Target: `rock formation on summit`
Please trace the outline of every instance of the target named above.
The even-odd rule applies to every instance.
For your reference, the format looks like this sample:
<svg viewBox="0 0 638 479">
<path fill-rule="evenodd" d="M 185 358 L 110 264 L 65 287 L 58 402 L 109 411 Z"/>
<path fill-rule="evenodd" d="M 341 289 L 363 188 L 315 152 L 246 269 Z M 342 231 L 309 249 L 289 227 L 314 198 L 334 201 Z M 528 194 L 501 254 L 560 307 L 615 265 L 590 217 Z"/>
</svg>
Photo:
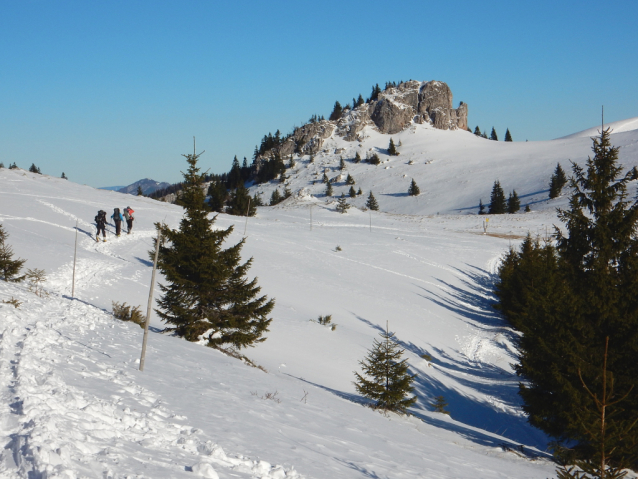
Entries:
<svg viewBox="0 0 638 479">
<path fill-rule="evenodd" d="M 445 130 L 460 129 L 467 129 L 467 119 L 468 109 L 467 104 L 461 102 L 458 108 L 454 109 L 452 105 L 452 92 L 446 83 L 438 81 L 422 82 L 410 80 L 388 88 L 380 92 L 377 99 L 363 104 L 353 109 L 344 109 L 339 119 L 335 121 L 326 120 L 316 121 L 297 128 L 278 147 L 262 155 L 267 158 L 277 154 L 281 157 L 286 157 L 294 153 L 307 154 L 315 154 L 322 148 L 324 140 L 332 135 L 336 128 L 336 134 L 349 141 L 356 141 L 364 127 L 370 125 L 385 134 L 395 134 L 405 129 L 413 122 L 421 124 L 427 123 L 436 128 Z"/>
</svg>

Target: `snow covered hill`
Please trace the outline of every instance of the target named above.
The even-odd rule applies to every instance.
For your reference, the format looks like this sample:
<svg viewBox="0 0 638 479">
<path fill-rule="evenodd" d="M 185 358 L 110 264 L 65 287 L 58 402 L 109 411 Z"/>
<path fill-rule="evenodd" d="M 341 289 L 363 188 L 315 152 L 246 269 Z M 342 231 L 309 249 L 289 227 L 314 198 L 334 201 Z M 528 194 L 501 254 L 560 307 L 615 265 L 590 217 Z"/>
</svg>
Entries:
<svg viewBox="0 0 638 479">
<path fill-rule="evenodd" d="M 292 192 L 306 200 L 311 195 L 321 202 L 333 203 L 343 192 L 347 197 L 350 186 L 345 183 L 348 173 L 356 180 L 355 190 L 362 189 L 363 194 L 349 201 L 357 207 L 363 207 L 371 190 L 375 196 L 382 212 L 428 215 L 442 213 L 477 214 L 480 199 L 485 204 L 489 204 L 491 190 L 495 180 L 499 180 L 507 196 L 509 192 L 516 190 L 523 207 L 528 203 L 533 211 L 554 206 L 547 204 L 550 177 L 558 162 L 568 174 L 571 170 L 569 160 L 583 165 L 591 152 L 591 137 L 597 135 L 598 127 L 552 141 L 534 142 L 519 141 L 509 142 L 487 140 L 462 130 L 438 130 L 426 124 L 412 124 L 409 128 L 395 135 L 380 134 L 368 125 L 361 133 L 362 141 L 347 141 L 335 134 L 325 140 L 322 151 L 310 163 L 310 156 L 295 157 L 295 168 L 286 170 L 287 185 Z M 638 117 L 610 124 L 613 144 L 621 147 L 620 159 L 629 168 L 638 164 Z M 268 204 L 273 190 L 278 187 L 282 194 L 284 186 L 276 181 L 265 184 L 255 185 L 250 190 L 262 195 L 264 203 Z M 353 163 L 357 151 L 363 159 L 377 152 L 383 163 L 376 166 L 365 162 Z M 325 184 L 321 182 L 324 173 L 334 182 L 333 197 L 325 197 Z M 419 197 L 410 197 L 407 193 L 413 177 L 422 191 Z M 387 149 L 390 138 L 399 145 L 400 156 L 388 156 Z M 345 160 L 346 170 L 339 170 L 340 158 Z"/>
<path fill-rule="evenodd" d="M 348 163 L 347 169 L 366 193 L 373 190 L 384 212 L 369 212 L 354 208 L 342 216 L 321 195 L 324 185 L 311 182 L 325 167 L 336 176 L 341 139 L 330 139 L 332 151 L 316 157 L 312 166 L 299 159 L 290 183 L 305 192 L 275 207 L 261 207 L 254 218 L 218 215 L 218 227 L 236 226 L 230 242 L 247 237 L 242 257 L 255 257 L 250 276 L 257 276 L 263 293 L 277 300 L 267 341 L 243 352 L 268 372 L 253 368 L 216 351 L 159 333 L 163 326 L 154 315 L 144 373 L 138 371 L 142 331 L 137 325 L 119 322 L 110 314 L 112 301 L 146 305 L 152 269 L 148 257 L 156 221 L 178 226 L 182 208 L 142 197 L 122 195 L 20 170 L 0 169 L 0 218 L 17 256 L 28 259 L 26 267 L 46 269 L 48 298 L 29 292 L 26 284 L 0 283 L 0 301 L 19 300 L 20 308 L 0 302 L 0 432 L 5 447 L 0 458 L 0 478 L 160 477 L 281 478 L 550 478 L 554 470 L 546 452 L 548 438 L 527 424 L 516 393 L 519 379 L 513 372 L 515 333 L 493 312 L 492 284 L 501 254 L 528 232 L 544 235 L 557 221 L 553 209 L 567 199 L 545 200 L 548 179 L 557 161 L 584 161 L 592 143 L 586 136 L 535 143 L 488 142 L 465 132 L 435 130 L 420 126 L 393 136 L 402 154 L 378 166 Z M 353 373 L 386 322 L 404 347 L 419 399 L 408 417 L 381 414 L 366 407 L 353 386 Z M 498 178 L 506 190 L 513 188 L 532 202 L 532 213 L 483 217 L 472 215 L 480 198 L 487 203 L 493 181 Z M 111 226 L 107 243 L 95 243 L 93 219 L 98 209 L 130 206 L 137 211 L 133 234 L 116 238 Z M 612 135 L 627 167 L 638 163 L 636 130 Z M 76 220 L 79 234 L 75 298 L 70 298 Z M 368 131 L 361 149 L 387 143 L 389 136 Z M 430 404 L 440 394 L 449 402 L 450 417 L 434 412 Z M 423 193 L 415 199 L 404 194 L 413 176 Z M 310 320 L 326 314 L 333 315 L 334 331 Z M 252 187 L 267 196 L 278 183 Z"/>
</svg>

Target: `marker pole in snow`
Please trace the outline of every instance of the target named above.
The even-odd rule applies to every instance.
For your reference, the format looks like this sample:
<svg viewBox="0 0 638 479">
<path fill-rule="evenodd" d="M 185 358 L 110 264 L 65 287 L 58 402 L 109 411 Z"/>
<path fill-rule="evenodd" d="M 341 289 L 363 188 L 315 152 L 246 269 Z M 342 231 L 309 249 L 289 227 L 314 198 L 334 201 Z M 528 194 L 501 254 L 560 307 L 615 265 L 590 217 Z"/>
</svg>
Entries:
<svg viewBox="0 0 638 479">
<path fill-rule="evenodd" d="M 161 238 L 161 230 L 162 229 L 158 230 L 158 235 L 156 245 L 150 289 L 148 302 L 146 319 L 144 327 L 144 331 L 142 349 L 140 360 L 140 365 L 139 370 L 142 371 L 144 370 L 144 366 L 146 349 L 149 325 L 150 322 L 151 308 L 154 288 L 156 271 L 159 249 Z"/>
<path fill-rule="evenodd" d="M 75 275 L 76 267 L 77 250 L 78 232 L 78 221 L 76 218 L 75 235 L 75 239 L 74 260 L 73 265 L 72 286 L 72 293 L 71 297 L 74 298 Z"/>
</svg>

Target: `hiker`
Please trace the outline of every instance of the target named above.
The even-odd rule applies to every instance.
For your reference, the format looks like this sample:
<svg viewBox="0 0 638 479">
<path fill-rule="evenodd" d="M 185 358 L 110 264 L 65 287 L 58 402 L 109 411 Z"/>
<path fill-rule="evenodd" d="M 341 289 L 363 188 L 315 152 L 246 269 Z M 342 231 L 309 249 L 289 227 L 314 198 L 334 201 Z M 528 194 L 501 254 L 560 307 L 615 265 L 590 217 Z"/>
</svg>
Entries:
<svg viewBox="0 0 638 479">
<path fill-rule="evenodd" d="M 100 231 L 102 231 L 103 241 L 106 242 L 105 228 L 107 221 L 106 215 L 106 211 L 102 210 L 99 210 L 97 216 L 96 214 L 95 220 L 97 228 L 96 237 L 96 241 L 98 242 L 100 241 L 99 236 Z"/>
<path fill-rule="evenodd" d="M 131 206 L 127 206 L 124 210 L 124 217 L 126 221 L 127 225 L 127 230 L 128 228 L 127 234 L 130 234 L 132 230 L 134 218 L 133 216 L 134 210 L 129 207 Z"/>
<path fill-rule="evenodd" d="M 115 224 L 116 232 L 116 236 L 120 237 L 121 231 L 121 226 L 123 219 L 123 218 L 120 212 L 119 208 L 114 208 L 114 213 L 111 217 L 113 220 Z"/>
</svg>

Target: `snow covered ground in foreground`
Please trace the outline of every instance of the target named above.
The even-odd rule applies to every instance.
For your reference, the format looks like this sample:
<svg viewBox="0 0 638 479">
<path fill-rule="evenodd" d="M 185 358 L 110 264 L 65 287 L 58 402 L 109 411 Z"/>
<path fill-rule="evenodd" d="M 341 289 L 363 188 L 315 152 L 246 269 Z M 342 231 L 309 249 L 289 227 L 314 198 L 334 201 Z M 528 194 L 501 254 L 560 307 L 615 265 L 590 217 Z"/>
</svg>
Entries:
<svg viewBox="0 0 638 479">
<path fill-rule="evenodd" d="M 177 206 L 92 188 L 23 171 L 1 169 L 0 174 L 0 217 L 17 256 L 28 259 L 26 267 L 46 269 L 48 298 L 38 298 L 23 285 L 0 283 L 0 300 L 18 299 L 21 307 L 0 303 L 0 433 L 4 446 L 0 460 L 0 478 L 162 478 L 166 477 L 275 478 L 551 478 L 554 468 L 546 453 L 547 437 L 527 424 L 516 391 L 514 332 L 494 313 L 491 290 L 500 255 L 529 231 L 541 235 L 556 222 L 554 207 L 565 204 L 565 198 L 538 204 L 532 213 L 489 217 L 488 234 L 483 234 L 482 218 L 475 215 L 417 215 L 365 212 L 353 208 L 344 216 L 318 198 L 295 199 L 273 208 L 261 208 L 254 219 L 218 215 L 217 226 L 235 225 L 231 243 L 248 236 L 242 257 L 255 257 L 250 276 L 258 276 L 262 292 L 277 300 L 267 341 L 243 352 L 269 372 L 253 368 L 211 349 L 158 333 L 163 326 L 154 315 L 144 373 L 138 371 L 142 331 L 137 325 L 119 322 L 111 316 L 111 300 L 146 306 L 151 270 L 148 256 L 156 220 L 177 226 L 183 212 Z M 387 322 L 405 349 L 419 399 L 408 417 L 384 415 L 364 407 L 352 384 L 353 372 Z M 98 210 L 131 205 L 137 212 L 134 234 L 116 238 L 110 233 L 107 243 L 95 243 L 92 220 Z M 451 185 L 446 197 L 444 179 L 456 175 L 453 168 L 441 168 L 435 178 L 418 180 L 421 188 L 444 199 L 451 209 L 461 209 L 465 197 L 477 197 L 487 186 L 469 181 L 460 197 Z M 70 298 L 76 217 L 79 233 L 75 299 Z M 440 394 L 449 402 L 450 417 L 432 412 L 431 401 Z M 335 331 L 309 320 L 332 313 Z M 635 131 L 619 134 L 630 153 L 636 144 Z M 552 163 L 551 142 L 545 142 L 547 163 Z M 491 155 L 477 158 L 490 168 Z"/>
</svg>

